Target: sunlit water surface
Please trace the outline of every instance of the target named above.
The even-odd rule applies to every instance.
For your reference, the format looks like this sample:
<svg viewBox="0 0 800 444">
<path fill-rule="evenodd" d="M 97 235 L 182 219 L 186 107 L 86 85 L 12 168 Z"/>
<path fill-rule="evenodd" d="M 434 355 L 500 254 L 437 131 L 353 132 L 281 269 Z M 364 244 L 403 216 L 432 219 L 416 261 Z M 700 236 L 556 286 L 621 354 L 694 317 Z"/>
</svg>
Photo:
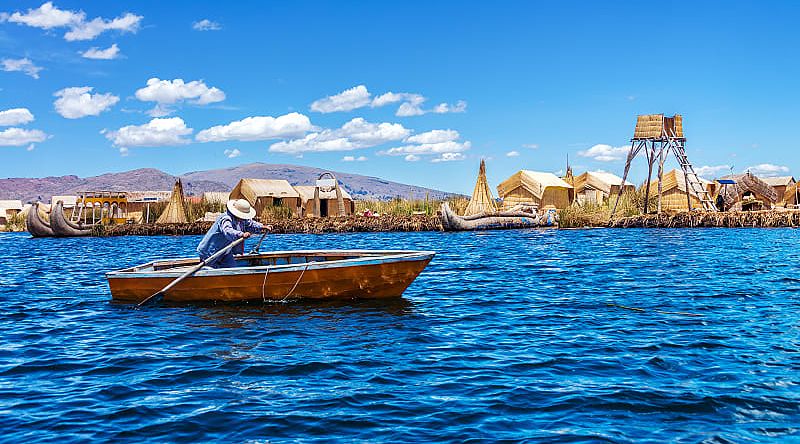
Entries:
<svg viewBox="0 0 800 444">
<path fill-rule="evenodd" d="M 383 233 L 328 235 L 278 235 L 268 238 L 261 250 L 313 248 L 433 249 L 439 254 L 400 300 L 386 301 L 199 306 L 163 306 L 139 311 L 111 302 L 104 272 L 159 258 L 192 255 L 199 237 L 133 237 L 98 239 L 31 239 L 25 234 L 0 234 L 0 439 L 7 441 L 208 441 L 251 442 L 319 439 L 387 441 L 458 441 L 470 438 L 494 439 L 731 442 L 798 439 L 800 424 L 800 267 L 800 231 L 789 229 L 516 231 L 476 233 Z"/>
</svg>

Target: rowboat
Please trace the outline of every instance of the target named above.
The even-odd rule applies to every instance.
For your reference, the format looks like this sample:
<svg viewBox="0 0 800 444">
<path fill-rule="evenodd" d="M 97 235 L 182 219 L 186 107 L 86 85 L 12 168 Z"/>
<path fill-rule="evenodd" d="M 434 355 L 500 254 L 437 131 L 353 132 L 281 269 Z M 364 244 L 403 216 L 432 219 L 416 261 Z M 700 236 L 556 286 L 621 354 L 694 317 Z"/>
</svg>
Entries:
<svg viewBox="0 0 800 444">
<path fill-rule="evenodd" d="M 41 216 L 39 207 L 40 203 L 36 201 L 29 210 L 26 220 L 26 227 L 29 233 L 34 237 L 53 237 L 54 233 L 49 223 L 43 220 Z"/>
<path fill-rule="evenodd" d="M 215 269 L 206 267 L 177 284 L 165 294 L 164 300 L 168 302 L 213 301 L 237 302 L 242 301 L 279 301 L 299 299 L 370 299 L 400 297 L 436 254 L 430 251 L 336 250 L 300 250 L 269 252 L 236 256 L 237 267 Z M 157 292 L 200 262 L 196 257 L 182 259 L 160 260 L 129 268 L 110 272 L 106 275 L 113 300 L 138 303 Z"/>
</svg>

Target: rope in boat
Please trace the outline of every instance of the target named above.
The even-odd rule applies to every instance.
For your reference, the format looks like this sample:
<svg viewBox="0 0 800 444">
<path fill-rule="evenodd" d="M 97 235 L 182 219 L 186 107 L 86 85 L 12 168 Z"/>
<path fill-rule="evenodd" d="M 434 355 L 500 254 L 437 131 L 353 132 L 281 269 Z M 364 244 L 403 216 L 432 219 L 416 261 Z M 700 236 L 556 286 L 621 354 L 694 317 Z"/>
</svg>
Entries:
<svg viewBox="0 0 800 444">
<path fill-rule="evenodd" d="M 306 263 L 304 268 L 300 274 L 297 280 L 291 289 L 283 298 L 278 301 L 284 302 L 295 290 L 299 284 L 309 266 L 315 262 L 313 261 Z M 262 284 L 262 300 L 265 304 L 267 300 L 265 293 L 265 289 L 270 268 L 267 266 L 263 283 Z"/>
</svg>

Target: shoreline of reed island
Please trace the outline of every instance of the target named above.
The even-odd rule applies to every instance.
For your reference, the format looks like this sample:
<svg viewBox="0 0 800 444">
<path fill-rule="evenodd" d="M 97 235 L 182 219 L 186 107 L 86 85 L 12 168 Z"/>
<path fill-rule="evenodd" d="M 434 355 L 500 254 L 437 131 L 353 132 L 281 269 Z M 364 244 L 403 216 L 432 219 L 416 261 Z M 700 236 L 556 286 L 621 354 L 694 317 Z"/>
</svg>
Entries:
<svg viewBox="0 0 800 444">
<path fill-rule="evenodd" d="M 289 218 L 267 219 L 262 223 L 273 225 L 272 234 L 294 234 L 298 233 L 313 234 L 359 232 L 401 232 L 442 231 L 441 219 L 436 215 L 385 215 L 383 216 L 341 216 L 321 218 Z M 94 227 L 93 236 L 117 236 L 140 235 L 144 236 L 157 235 L 198 235 L 205 234 L 214 222 L 208 221 L 171 224 L 125 224 L 98 226 Z"/>
</svg>

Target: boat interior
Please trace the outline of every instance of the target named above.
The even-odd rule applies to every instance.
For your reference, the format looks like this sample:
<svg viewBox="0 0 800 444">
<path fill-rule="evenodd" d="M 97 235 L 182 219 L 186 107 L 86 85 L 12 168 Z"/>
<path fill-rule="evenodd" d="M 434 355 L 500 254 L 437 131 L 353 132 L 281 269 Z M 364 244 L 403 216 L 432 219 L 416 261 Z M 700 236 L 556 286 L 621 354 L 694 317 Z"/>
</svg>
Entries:
<svg viewBox="0 0 800 444">
<path fill-rule="evenodd" d="M 248 254 L 235 256 L 237 267 L 252 267 L 303 264 L 311 262 L 317 263 L 334 261 L 412 253 L 408 251 L 294 251 L 292 252 L 269 252 L 257 254 Z M 120 271 L 127 272 L 158 271 L 176 271 L 196 265 L 201 261 L 197 258 L 179 259 L 155 261 Z"/>
</svg>

